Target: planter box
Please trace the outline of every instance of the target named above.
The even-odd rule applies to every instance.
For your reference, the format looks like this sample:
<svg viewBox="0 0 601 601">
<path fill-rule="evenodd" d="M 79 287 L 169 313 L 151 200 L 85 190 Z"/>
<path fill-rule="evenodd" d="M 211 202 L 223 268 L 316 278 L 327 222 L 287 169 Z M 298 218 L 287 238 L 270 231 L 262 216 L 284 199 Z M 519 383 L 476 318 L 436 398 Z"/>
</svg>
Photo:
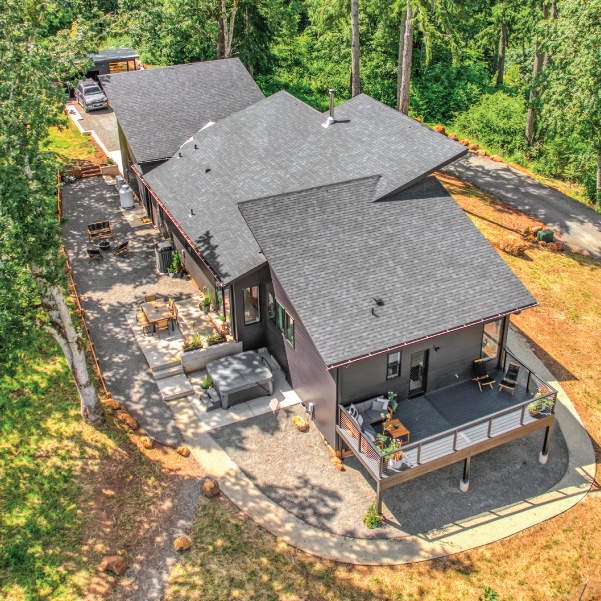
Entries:
<svg viewBox="0 0 601 601">
<path fill-rule="evenodd" d="M 228 356 L 237 354 L 242 352 L 242 342 L 225 342 L 213 345 L 206 348 L 201 348 L 189 351 L 182 352 L 180 356 L 180 360 L 185 373 L 193 372 L 205 368 L 208 362 Z"/>
<path fill-rule="evenodd" d="M 115 165 L 101 165 L 100 168 L 101 174 L 104 175 L 116 176 L 120 173 L 119 170 L 118 165 L 114 164 Z"/>
</svg>

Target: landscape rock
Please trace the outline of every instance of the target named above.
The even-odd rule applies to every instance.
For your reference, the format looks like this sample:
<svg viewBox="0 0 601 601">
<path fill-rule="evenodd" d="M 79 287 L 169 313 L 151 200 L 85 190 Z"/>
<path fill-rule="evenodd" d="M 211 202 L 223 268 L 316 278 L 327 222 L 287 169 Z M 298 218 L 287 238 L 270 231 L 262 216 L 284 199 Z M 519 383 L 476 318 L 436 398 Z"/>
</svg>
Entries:
<svg viewBox="0 0 601 601">
<path fill-rule="evenodd" d="M 477 153 L 481 156 L 488 156 L 488 151 L 487 151 L 484 149 L 481 148 L 477 150 Z"/>
<path fill-rule="evenodd" d="M 151 449 L 153 446 L 154 441 L 153 440 L 150 436 L 142 436 L 140 440 L 142 447 L 146 448 L 147 449 Z"/>
<path fill-rule="evenodd" d="M 475 143 L 471 143 L 470 145 L 469 143 L 469 150 L 473 151 L 477 151 L 479 149 L 479 145 Z"/>
<path fill-rule="evenodd" d="M 535 236 L 537 232 L 543 230 L 544 228 L 544 226 L 532 226 L 531 229 L 531 233 Z"/>
<path fill-rule="evenodd" d="M 462 139 L 459 143 L 464 146 L 469 147 L 470 143 L 469 140 L 465 139 Z"/>
<path fill-rule="evenodd" d="M 174 540 L 174 547 L 175 551 L 179 552 L 184 551 L 190 548 L 192 541 L 190 537 L 186 535 L 183 535 Z"/>
<path fill-rule="evenodd" d="M 116 400 L 109 396 L 104 402 L 104 405 L 109 408 L 114 410 L 118 410 L 123 408 L 122 404 L 116 401 Z"/>
<path fill-rule="evenodd" d="M 177 453 L 184 457 L 188 457 L 190 455 L 190 451 L 188 447 L 186 446 L 181 446 L 176 449 Z"/>
<path fill-rule="evenodd" d="M 459 139 L 457 135 L 455 134 L 449 134 L 448 138 L 454 141 L 459 141 Z"/>
<path fill-rule="evenodd" d="M 548 249 L 554 251 L 558 251 L 558 248 L 556 243 L 552 242 L 550 243 L 548 243 L 547 246 Z"/>
<path fill-rule="evenodd" d="M 558 251 L 564 251 L 565 247 L 565 245 L 564 243 L 560 241 L 556 241 L 555 243 L 555 247 L 556 245 Z"/>
<path fill-rule="evenodd" d="M 133 430 L 135 430 L 139 427 L 137 422 L 134 417 L 129 414 L 123 411 L 118 414 L 119 419 L 124 422 L 127 426 Z"/>
<path fill-rule="evenodd" d="M 218 481 L 214 479 L 211 479 L 206 481 L 203 485 L 203 492 L 205 496 L 210 498 L 214 497 L 218 495 L 220 491 L 220 487 Z"/>
<path fill-rule="evenodd" d="M 123 558 L 119 556 L 107 556 L 102 559 L 101 565 L 101 570 L 106 572 L 111 571 L 119 576 L 123 575 L 128 568 L 127 564 Z"/>
<path fill-rule="evenodd" d="M 503 160 L 501 156 L 497 155 L 493 155 L 490 157 L 492 161 L 499 162 L 503 162 Z"/>
<path fill-rule="evenodd" d="M 524 255 L 525 251 L 527 250 L 528 246 L 523 240 L 514 236 L 506 236 L 500 241 L 499 246 L 503 251 L 513 256 L 520 256 Z"/>
<path fill-rule="evenodd" d="M 435 131 L 444 135 L 446 135 L 446 131 L 444 126 L 442 125 L 437 125 L 432 129 Z"/>
</svg>

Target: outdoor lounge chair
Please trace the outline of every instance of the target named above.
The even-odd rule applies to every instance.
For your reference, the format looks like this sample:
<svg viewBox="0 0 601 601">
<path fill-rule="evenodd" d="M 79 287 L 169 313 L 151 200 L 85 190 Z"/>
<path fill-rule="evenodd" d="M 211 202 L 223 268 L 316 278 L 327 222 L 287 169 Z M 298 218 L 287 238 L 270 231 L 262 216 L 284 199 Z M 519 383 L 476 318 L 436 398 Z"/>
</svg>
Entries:
<svg viewBox="0 0 601 601">
<path fill-rule="evenodd" d="M 91 243 L 98 239 L 109 237 L 113 237 L 113 233 L 109 221 L 95 222 L 97 223 L 88 224 L 87 228 L 90 241 Z"/>
<path fill-rule="evenodd" d="M 517 379 L 519 372 L 520 366 L 514 363 L 510 363 L 504 378 L 503 379 L 500 384 L 500 391 L 504 388 L 511 389 L 513 395 L 514 392 L 517 385 Z"/>
<path fill-rule="evenodd" d="M 127 251 L 131 253 L 132 252 L 129 248 L 129 240 L 119 244 L 118 245 L 115 249 L 114 254 L 117 256 Z"/>
<path fill-rule="evenodd" d="M 88 260 L 88 264 L 89 263 L 91 259 L 95 259 L 102 260 L 103 256 L 100 250 L 96 249 L 87 249 Z"/>
<path fill-rule="evenodd" d="M 482 385 L 489 385 L 493 390 L 493 385 L 496 381 L 489 376 L 483 363 L 481 359 L 474 360 L 474 368 L 476 376 L 473 380 L 477 382 L 481 393 L 482 391 Z"/>
</svg>

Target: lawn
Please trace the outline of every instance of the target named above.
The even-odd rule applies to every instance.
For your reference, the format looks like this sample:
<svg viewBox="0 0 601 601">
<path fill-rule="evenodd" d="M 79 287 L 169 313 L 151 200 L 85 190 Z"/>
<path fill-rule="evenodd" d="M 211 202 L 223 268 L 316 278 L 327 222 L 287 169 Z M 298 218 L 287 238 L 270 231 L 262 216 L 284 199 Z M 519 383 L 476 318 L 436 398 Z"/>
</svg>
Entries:
<svg viewBox="0 0 601 601">
<path fill-rule="evenodd" d="M 166 595 L 167 600 L 219 600 L 240 599 L 258 601 L 338 601 L 487 599 L 532 601 L 569 598 L 588 579 L 601 581 L 601 498 L 598 486 L 585 500 L 568 512 L 508 539 L 452 557 L 407 566 L 387 567 L 354 567 L 321 560 L 304 554 L 275 539 L 243 515 L 225 498 L 207 501 L 200 508 L 193 529 L 194 547 L 175 568 Z M 598 261 L 571 253 L 556 253 L 534 246 L 523 259 L 499 253 L 540 302 L 541 306 L 513 318 L 514 324 L 532 341 L 535 351 L 558 378 L 575 405 L 594 441 L 601 441 L 601 384 L 599 380 L 601 349 L 601 266 Z M 533 221 L 511 207 L 450 176 L 442 175 L 440 179 L 492 244 L 496 247 L 503 236 L 520 231 Z M 601 460 L 600 446 L 595 443 L 598 465 Z"/>
<path fill-rule="evenodd" d="M 107 157 L 98 147 L 89 136 L 81 134 L 70 118 L 66 118 L 66 125 L 61 128 L 54 127 L 50 129 L 46 148 L 55 154 L 61 168 L 68 166 L 101 165 L 106 164 Z"/>
</svg>

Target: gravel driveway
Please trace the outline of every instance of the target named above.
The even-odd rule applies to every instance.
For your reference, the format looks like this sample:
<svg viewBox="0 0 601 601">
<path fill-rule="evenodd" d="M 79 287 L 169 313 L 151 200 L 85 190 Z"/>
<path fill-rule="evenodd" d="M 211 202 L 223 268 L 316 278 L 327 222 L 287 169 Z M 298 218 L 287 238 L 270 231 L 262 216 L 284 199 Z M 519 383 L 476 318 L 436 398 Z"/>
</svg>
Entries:
<svg viewBox="0 0 601 601">
<path fill-rule="evenodd" d="M 486 192 L 496 196 L 560 232 L 563 241 L 586 250 L 601 260 L 601 215 L 580 202 L 502 163 L 497 163 L 469 152 L 467 156 L 445 167 L 443 171 L 469 182 Z"/>
</svg>

